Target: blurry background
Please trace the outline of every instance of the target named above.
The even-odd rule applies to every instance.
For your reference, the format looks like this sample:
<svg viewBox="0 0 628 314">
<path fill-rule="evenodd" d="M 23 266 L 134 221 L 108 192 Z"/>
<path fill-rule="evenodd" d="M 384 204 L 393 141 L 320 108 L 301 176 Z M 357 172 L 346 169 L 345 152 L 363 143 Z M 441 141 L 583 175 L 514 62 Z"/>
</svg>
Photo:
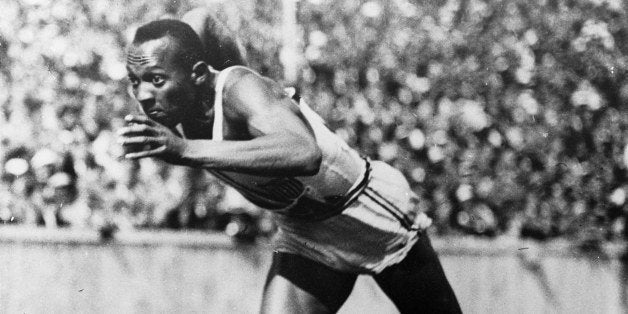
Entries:
<svg viewBox="0 0 628 314">
<path fill-rule="evenodd" d="M 149 159 L 132 162 L 117 159 L 120 150 L 113 135 L 127 113 L 139 110 L 128 94 L 123 49 L 137 26 L 168 14 L 175 17 L 197 6 L 209 6 L 229 28 L 236 32 L 246 48 L 252 68 L 298 90 L 337 134 L 362 153 L 388 162 L 404 172 L 423 201 L 421 206 L 435 220 L 430 232 L 450 240 L 471 235 L 492 239 L 527 239 L 542 241 L 559 238 L 578 254 L 620 262 L 623 254 L 605 252 L 607 246 L 626 239 L 626 171 L 628 164 L 627 134 L 628 68 L 628 2 L 619 0 L 515 0 L 363 1 L 299 0 L 221 1 L 167 0 L 137 1 L 3 0 L 0 18 L 0 229 L 7 225 L 42 226 L 53 229 L 98 231 L 105 239 L 130 230 L 214 230 L 247 241 L 272 234 L 274 228 L 269 217 L 210 176 Z M 521 257 L 552 304 L 550 284 L 537 259 Z M 622 295 L 622 267 L 612 264 L 614 295 Z M 438 247 L 444 252 L 455 239 Z M 452 271 L 464 266 L 450 263 Z"/>
</svg>

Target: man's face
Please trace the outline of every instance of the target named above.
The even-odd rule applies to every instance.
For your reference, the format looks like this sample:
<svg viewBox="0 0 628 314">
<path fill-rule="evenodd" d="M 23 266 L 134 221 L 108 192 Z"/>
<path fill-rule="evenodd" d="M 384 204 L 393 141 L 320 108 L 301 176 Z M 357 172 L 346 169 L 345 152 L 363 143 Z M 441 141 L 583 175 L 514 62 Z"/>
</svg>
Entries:
<svg viewBox="0 0 628 314">
<path fill-rule="evenodd" d="M 139 44 L 131 46 L 128 51 L 127 60 L 127 69 L 134 97 L 138 100 L 145 114 L 150 118 L 168 127 L 172 127 L 181 122 L 187 108 L 193 104 L 195 91 L 190 75 L 192 70 L 184 69 L 176 60 L 178 47 L 170 38 L 164 37 L 159 39 L 152 40 Z"/>
</svg>

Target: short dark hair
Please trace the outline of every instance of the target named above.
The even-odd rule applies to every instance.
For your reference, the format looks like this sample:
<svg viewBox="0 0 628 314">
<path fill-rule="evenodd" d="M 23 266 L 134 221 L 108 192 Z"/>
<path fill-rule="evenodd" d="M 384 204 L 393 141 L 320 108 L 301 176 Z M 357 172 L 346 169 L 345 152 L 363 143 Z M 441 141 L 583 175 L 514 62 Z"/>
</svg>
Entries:
<svg viewBox="0 0 628 314">
<path fill-rule="evenodd" d="M 203 52 L 203 46 L 200 39 L 193 29 L 187 24 L 178 20 L 168 19 L 163 19 L 150 22 L 138 28 L 136 32 L 132 44 L 137 45 L 152 40 L 167 37 L 174 41 L 178 48 L 177 55 L 177 61 L 181 65 L 190 69 L 197 62 L 203 60 L 202 56 Z"/>
</svg>

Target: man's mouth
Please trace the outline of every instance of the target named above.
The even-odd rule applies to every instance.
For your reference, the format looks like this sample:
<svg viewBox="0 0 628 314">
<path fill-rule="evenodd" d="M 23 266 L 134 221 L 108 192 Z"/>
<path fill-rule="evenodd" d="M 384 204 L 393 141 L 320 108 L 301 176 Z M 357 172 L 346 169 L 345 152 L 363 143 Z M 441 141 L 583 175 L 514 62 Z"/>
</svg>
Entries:
<svg viewBox="0 0 628 314">
<path fill-rule="evenodd" d="M 164 111 L 160 110 L 151 110 L 147 113 L 150 117 L 161 118 L 165 117 L 165 115 Z"/>
</svg>

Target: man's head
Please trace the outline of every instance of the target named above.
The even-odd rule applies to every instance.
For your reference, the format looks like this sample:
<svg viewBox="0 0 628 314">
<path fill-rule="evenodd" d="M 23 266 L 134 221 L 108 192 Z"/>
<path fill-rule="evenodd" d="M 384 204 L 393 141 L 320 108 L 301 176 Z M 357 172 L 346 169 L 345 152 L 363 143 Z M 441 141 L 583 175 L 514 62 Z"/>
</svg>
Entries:
<svg viewBox="0 0 628 314">
<path fill-rule="evenodd" d="M 191 27 L 185 23 L 175 20 L 158 20 L 139 27 L 127 52 L 127 70 L 135 98 L 140 102 L 143 110 L 150 118 L 167 126 L 172 127 L 181 121 L 189 109 L 198 104 L 200 97 L 199 87 L 205 80 L 209 71 L 206 64 L 202 60 L 203 48 L 199 38 Z"/>
</svg>

